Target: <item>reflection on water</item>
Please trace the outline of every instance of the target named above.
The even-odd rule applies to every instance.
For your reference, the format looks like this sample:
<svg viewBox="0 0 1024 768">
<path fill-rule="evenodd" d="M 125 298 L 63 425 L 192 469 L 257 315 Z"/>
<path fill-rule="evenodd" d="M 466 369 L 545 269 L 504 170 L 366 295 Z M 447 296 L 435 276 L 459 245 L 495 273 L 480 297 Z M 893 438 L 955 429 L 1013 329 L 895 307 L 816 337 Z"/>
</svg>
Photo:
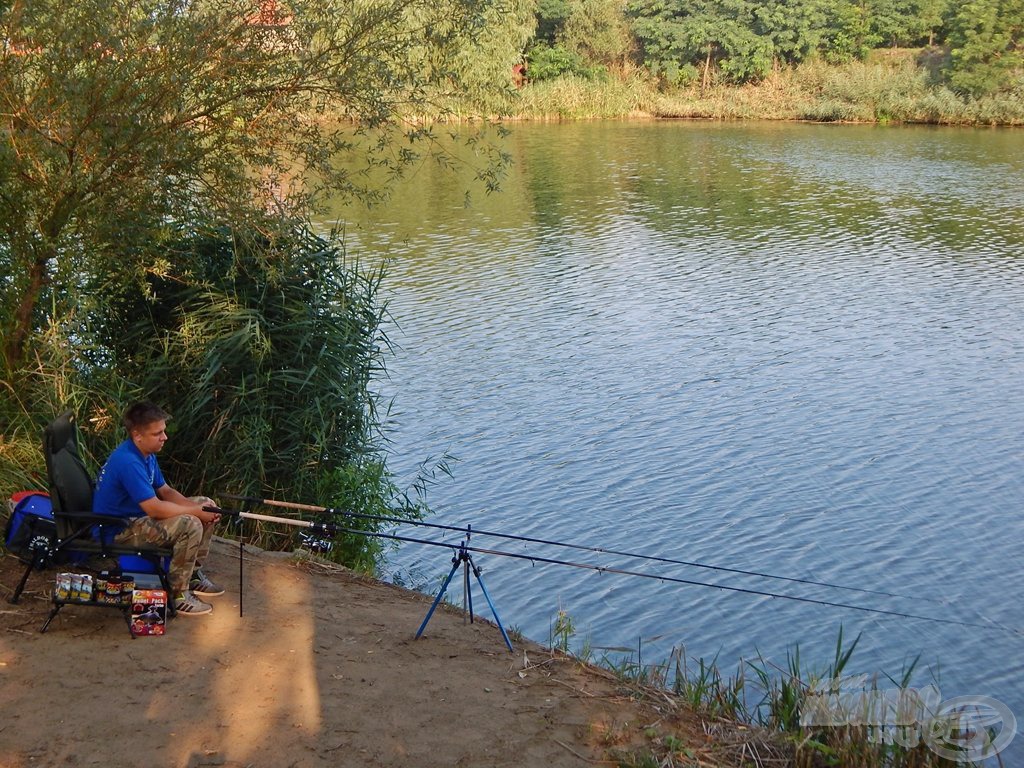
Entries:
<svg viewBox="0 0 1024 768">
<path fill-rule="evenodd" d="M 391 362 L 388 392 L 397 395 L 394 468 L 410 473 L 421 458 L 449 451 L 459 458 L 454 477 L 432 490 L 439 521 L 917 596 L 911 601 L 619 558 L 599 558 L 602 564 L 663 572 L 671 576 L 915 613 L 1023 627 L 1020 500 L 1024 495 L 1024 134 L 1008 131 L 784 125 L 630 124 L 517 126 L 508 144 L 516 163 L 503 192 L 462 206 L 466 182 L 424 167 L 382 211 L 346 212 L 351 250 L 395 257 L 388 285 L 401 353 Z M 849 639 L 863 632 L 852 672 L 896 674 L 920 651 L 923 665 L 939 663 L 942 694 L 972 693 L 1001 697 L 1023 718 L 1021 636 L 483 556 L 487 586 L 504 621 L 543 641 L 561 604 L 595 646 L 635 646 L 642 637 L 648 659 L 684 643 L 689 654 L 732 662 L 757 650 L 778 661 L 796 640 L 808 660 L 829 661 L 840 623 Z M 449 570 L 443 551 L 411 547 L 395 555 L 396 564 L 438 578 Z M 548 558 L 571 554 L 524 544 L 511 549 Z"/>
</svg>

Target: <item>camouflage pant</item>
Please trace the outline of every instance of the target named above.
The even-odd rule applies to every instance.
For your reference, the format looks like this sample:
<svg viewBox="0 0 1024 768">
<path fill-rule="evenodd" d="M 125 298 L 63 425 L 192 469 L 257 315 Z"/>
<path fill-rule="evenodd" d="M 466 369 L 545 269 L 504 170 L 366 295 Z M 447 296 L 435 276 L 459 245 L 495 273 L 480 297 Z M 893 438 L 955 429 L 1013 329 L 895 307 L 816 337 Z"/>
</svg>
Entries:
<svg viewBox="0 0 1024 768">
<path fill-rule="evenodd" d="M 206 526 L 197 518 L 191 515 L 183 515 L 158 520 L 144 515 L 134 519 L 115 539 L 116 543 L 137 546 L 153 545 L 162 546 L 171 546 L 173 550 L 169 571 L 170 586 L 176 595 L 185 591 L 194 569 L 199 567 L 208 555 L 214 526 Z"/>
</svg>

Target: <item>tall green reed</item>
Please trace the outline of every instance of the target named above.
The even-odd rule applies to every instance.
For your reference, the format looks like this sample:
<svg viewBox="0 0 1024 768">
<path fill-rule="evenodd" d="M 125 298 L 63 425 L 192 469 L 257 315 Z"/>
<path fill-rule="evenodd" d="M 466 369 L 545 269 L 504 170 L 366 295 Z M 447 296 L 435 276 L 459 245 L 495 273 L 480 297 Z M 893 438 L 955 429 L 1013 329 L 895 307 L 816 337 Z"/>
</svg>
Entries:
<svg viewBox="0 0 1024 768">
<path fill-rule="evenodd" d="M 635 655 L 605 656 L 598 662 L 627 684 L 671 692 L 681 704 L 712 721 L 731 721 L 757 729 L 776 745 L 774 765 L 787 765 L 796 768 L 820 768 L 824 766 L 856 766 L 860 768 L 945 768 L 978 765 L 964 758 L 955 761 L 932 750 L 915 727 L 890 724 L 881 729 L 865 724 L 873 711 L 853 712 L 849 723 L 838 720 L 825 726 L 804 715 L 825 701 L 815 697 L 852 688 L 854 702 L 862 695 L 867 707 L 894 690 L 907 691 L 921 659 L 917 656 L 896 675 L 850 675 L 850 664 L 861 638 L 860 634 L 848 642 L 840 626 L 831 661 L 821 669 L 805 664 L 798 644 L 788 651 L 783 665 L 776 664 L 758 652 L 754 658 L 740 661 L 734 674 L 723 673 L 716 656 L 710 659 L 689 657 L 683 647 L 674 648 L 664 662 L 643 665 Z M 657 755 L 657 750 L 634 754 L 620 764 L 637 765 L 651 759 L 655 765 L 675 764 L 673 754 Z M 660 736 L 653 746 L 669 744 L 667 738 Z"/>
</svg>

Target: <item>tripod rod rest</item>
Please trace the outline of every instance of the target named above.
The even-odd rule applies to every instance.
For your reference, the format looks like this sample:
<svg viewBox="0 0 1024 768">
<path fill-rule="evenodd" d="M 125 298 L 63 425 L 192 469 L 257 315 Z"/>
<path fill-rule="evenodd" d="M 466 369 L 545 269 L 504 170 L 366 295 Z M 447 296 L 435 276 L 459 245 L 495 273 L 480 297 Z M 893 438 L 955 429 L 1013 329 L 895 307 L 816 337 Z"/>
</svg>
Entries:
<svg viewBox="0 0 1024 768">
<path fill-rule="evenodd" d="M 461 562 L 468 562 L 472 563 L 472 557 L 467 548 L 467 543 L 464 539 L 460 543 L 457 549 L 453 548 L 453 552 L 451 562 L 455 565 Z"/>
</svg>

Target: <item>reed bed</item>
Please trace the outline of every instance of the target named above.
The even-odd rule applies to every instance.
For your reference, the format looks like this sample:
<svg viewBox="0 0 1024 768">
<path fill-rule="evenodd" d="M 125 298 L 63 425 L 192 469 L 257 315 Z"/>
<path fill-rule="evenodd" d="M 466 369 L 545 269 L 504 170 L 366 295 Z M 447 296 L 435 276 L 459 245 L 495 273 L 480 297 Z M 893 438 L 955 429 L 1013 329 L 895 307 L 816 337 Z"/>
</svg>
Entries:
<svg viewBox="0 0 1024 768">
<path fill-rule="evenodd" d="M 567 76 L 530 85 L 522 90 L 510 111 L 509 117 L 516 119 L 555 120 L 600 119 L 646 116 L 654 113 L 658 95 L 653 85 L 633 71 L 621 77 L 610 77 L 599 80 L 591 80 L 575 76 Z"/>
<path fill-rule="evenodd" d="M 740 661 L 734 674 L 724 672 L 716 659 L 690 658 L 682 647 L 674 649 L 661 663 L 643 664 L 640 647 L 624 655 L 592 658 L 592 649 L 586 642 L 576 658 L 609 671 L 637 696 L 648 696 L 662 704 L 667 696 L 673 707 L 685 707 L 701 716 L 705 733 L 715 745 L 710 755 L 705 747 L 695 748 L 692 740 L 662 725 L 646 728 L 646 747 L 620 749 L 613 754 L 621 768 L 663 768 L 700 765 L 811 768 L 830 766 L 857 766 L 861 768 L 951 768 L 983 765 L 961 754 L 954 760 L 935 751 L 921 734 L 927 726 L 886 726 L 881 729 L 855 722 L 822 726 L 804 715 L 822 699 L 811 698 L 853 686 L 869 700 L 898 691 L 909 691 L 918 659 L 906 666 L 898 676 L 876 675 L 873 679 L 849 674 L 849 665 L 860 636 L 847 644 L 840 627 L 832 660 L 824 668 L 814 669 L 803 664 L 798 644 L 788 653 L 784 665 L 777 665 L 758 653 L 754 658 Z M 575 631 L 572 619 L 560 608 L 550 639 L 552 649 L 565 652 Z M 993 759 L 1003 765 L 997 754 Z"/>
<path fill-rule="evenodd" d="M 654 117 L 725 120 L 794 120 L 854 123 L 914 123 L 956 125 L 1024 125 L 1024 89 L 978 98 L 963 97 L 941 83 L 934 60 L 921 51 L 906 51 L 876 56 L 864 62 L 831 65 L 821 61 L 808 61 L 793 69 L 780 69 L 756 84 L 660 89 L 636 70 L 623 77 L 589 80 L 573 76 L 528 85 L 521 91 L 509 113 L 514 119 L 561 120 L 650 116 Z"/>
</svg>

